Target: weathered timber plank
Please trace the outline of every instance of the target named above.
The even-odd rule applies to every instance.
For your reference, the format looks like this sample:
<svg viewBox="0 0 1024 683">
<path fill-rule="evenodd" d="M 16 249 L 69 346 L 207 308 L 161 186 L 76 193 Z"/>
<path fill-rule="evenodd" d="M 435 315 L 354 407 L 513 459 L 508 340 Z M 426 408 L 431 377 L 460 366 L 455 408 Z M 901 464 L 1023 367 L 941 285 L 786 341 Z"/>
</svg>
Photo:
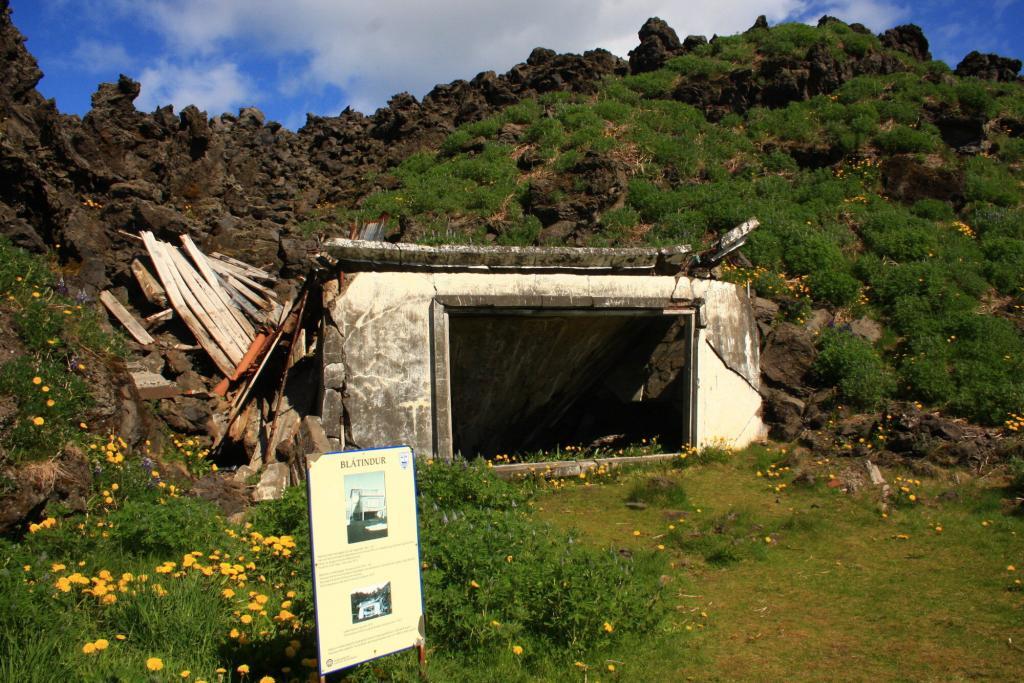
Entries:
<svg viewBox="0 0 1024 683">
<path fill-rule="evenodd" d="M 161 308 L 166 308 L 168 305 L 167 293 L 157 280 L 145 265 L 138 259 L 134 259 L 131 264 L 131 270 L 137 281 L 143 294 L 150 303 Z"/>
<path fill-rule="evenodd" d="M 270 300 L 263 297 L 252 290 L 235 275 L 228 272 L 224 273 L 227 284 L 237 292 L 252 303 L 265 311 L 270 312 L 274 310 L 274 303 Z"/>
<path fill-rule="evenodd" d="M 143 231 L 141 235 L 159 277 L 166 290 L 171 304 L 193 334 L 199 344 L 223 374 L 228 375 L 233 371 L 234 365 L 208 334 L 205 327 L 193 314 L 178 287 L 174 275 L 176 271 L 173 264 L 163 250 L 159 241 L 155 238 L 151 232 Z"/>
<path fill-rule="evenodd" d="M 278 294 L 271 289 L 262 285 L 254 280 L 241 269 L 235 266 L 213 259 L 209 261 L 211 267 L 218 273 L 231 276 L 245 284 L 249 288 L 274 301 L 278 301 Z"/>
<path fill-rule="evenodd" d="M 182 234 L 181 240 L 187 252 L 209 287 L 221 302 L 225 310 L 233 317 L 244 334 L 249 344 L 255 335 L 255 329 L 237 306 L 232 302 L 231 298 L 222 285 L 222 281 L 212 269 L 205 254 L 198 248 L 188 235 Z"/>
<path fill-rule="evenodd" d="M 230 315 L 220 313 L 215 302 L 211 299 L 199 275 L 191 267 L 183 255 L 172 245 L 165 243 L 164 250 L 174 263 L 177 272 L 178 282 L 187 301 L 195 314 L 206 326 L 209 333 L 233 363 L 238 364 L 245 352 L 242 343 L 237 340 L 243 334 Z M 249 342 L 244 342 L 247 348 Z"/>
<path fill-rule="evenodd" d="M 210 256 L 226 264 L 233 266 L 246 272 L 250 277 L 254 277 L 272 282 L 277 279 L 273 274 L 244 262 L 218 252 L 212 252 Z"/>
<path fill-rule="evenodd" d="M 101 301 L 105 306 L 125 328 L 138 343 L 145 345 L 151 345 L 156 342 L 151 335 L 146 331 L 142 325 L 110 292 L 105 290 L 100 293 L 99 297 Z"/>
<path fill-rule="evenodd" d="M 168 308 L 158 312 L 143 319 L 143 324 L 149 327 L 172 318 L 174 314 L 174 308 Z"/>
</svg>

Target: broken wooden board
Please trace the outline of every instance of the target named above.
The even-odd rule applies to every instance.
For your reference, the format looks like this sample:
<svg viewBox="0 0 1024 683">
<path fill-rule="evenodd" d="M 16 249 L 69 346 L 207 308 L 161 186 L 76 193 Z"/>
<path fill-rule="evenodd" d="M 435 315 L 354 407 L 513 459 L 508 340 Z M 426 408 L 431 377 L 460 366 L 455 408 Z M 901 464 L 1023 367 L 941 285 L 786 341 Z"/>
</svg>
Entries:
<svg viewBox="0 0 1024 683">
<path fill-rule="evenodd" d="M 142 325 L 110 292 L 106 290 L 100 293 L 99 297 L 101 301 L 105 306 L 125 328 L 138 343 L 148 346 L 155 344 L 155 340 L 145 329 Z"/>
<path fill-rule="evenodd" d="M 191 310 L 185 296 L 178 284 L 176 267 L 168 254 L 164 252 L 163 244 L 157 240 L 151 232 L 143 231 L 141 236 L 159 277 L 165 288 L 171 304 L 217 367 L 224 375 L 230 375 L 235 366 L 209 334 L 205 326 Z"/>
<path fill-rule="evenodd" d="M 284 334 L 285 324 L 293 309 L 292 302 L 287 301 L 284 305 L 281 317 L 281 323 L 276 328 L 272 336 L 265 344 L 266 350 L 262 353 L 262 357 L 255 371 L 246 383 L 243 389 L 236 394 L 232 402 L 232 406 L 228 416 L 226 432 L 229 431 L 236 418 L 248 399 L 258 379 Z M 223 440 L 223 433 L 214 443 L 211 450 L 218 448 Z M 305 292 L 300 300 L 303 306 L 308 292 Z"/>
<path fill-rule="evenodd" d="M 160 284 L 156 278 L 142 262 L 138 259 L 134 259 L 131 264 L 131 270 L 137 281 L 143 294 L 151 304 L 160 308 L 165 308 L 169 305 L 165 289 Z"/>
<path fill-rule="evenodd" d="M 230 264 L 217 260 L 210 259 L 209 263 L 212 268 L 220 274 L 229 275 L 243 283 L 248 287 L 263 296 L 273 301 L 277 302 L 278 296 L 272 289 L 260 284 L 254 280 L 242 269 Z"/>
<path fill-rule="evenodd" d="M 143 319 L 143 324 L 149 327 L 165 321 L 171 319 L 174 314 L 173 308 L 168 308 L 158 312 Z"/>
<path fill-rule="evenodd" d="M 255 329 L 236 305 L 232 302 L 231 298 L 224 288 L 222 281 L 210 266 L 207 257 L 194 243 L 188 235 L 181 235 L 180 238 L 187 253 L 224 310 L 232 316 L 249 344 L 255 336 Z"/>
<path fill-rule="evenodd" d="M 205 283 L 200 274 L 193 269 L 181 252 L 169 244 L 164 243 L 164 249 L 174 263 L 178 275 L 187 290 L 186 297 L 197 316 L 206 324 L 211 335 L 225 352 L 230 360 L 236 364 L 241 360 L 251 341 L 222 303 Z M 188 299 L 189 294 L 193 299 Z"/>
<path fill-rule="evenodd" d="M 234 266 L 240 269 L 252 277 L 269 282 L 273 282 L 277 279 L 273 274 L 244 262 L 218 252 L 212 252 L 209 256 L 226 264 Z"/>
</svg>

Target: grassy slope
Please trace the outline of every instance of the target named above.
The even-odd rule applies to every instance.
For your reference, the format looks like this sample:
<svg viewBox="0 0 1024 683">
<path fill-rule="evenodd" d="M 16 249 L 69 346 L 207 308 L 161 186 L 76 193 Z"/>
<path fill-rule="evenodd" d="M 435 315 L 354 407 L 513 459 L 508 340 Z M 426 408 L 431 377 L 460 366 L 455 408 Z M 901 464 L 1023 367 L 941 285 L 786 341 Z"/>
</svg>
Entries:
<svg viewBox="0 0 1024 683">
<path fill-rule="evenodd" d="M 1014 645 L 1024 640 L 1024 601 L 1008 565 L 1019 567 L 1024 559 L 1024 520 L 1001 513 L 1001 491 L 990 482 L 950 473 L 948 480 L 927 480 L 915 489 L 923 502 L 895 510 L 884 519 L 877 508 L 877 494 L 867 489 L 850 496 L 820 483 L 809 490 L 790 486 L 777 495 L 766 480 L 755 475 L 758 458 L 748 453 L 727 464 L 713 464 L 670 475 L 680 481 L 690 501 L 683 524 L 667 518 L 659 505 L 635 512 L 622 504 L 633 484 L 629 480 L 595 487 L 566 489 L 541 501 L 541 517 L 558 525 L 574 525 L 595 545 L 629 548 L 664 544 L 676 563 L 672 586 L 677 606 L 657 643 L 627 659 L 618 669 L 627 680 L 960 680 L 982 677 L 1005 680 L 1015 679 L 1024 663 L 1024 651 Z M 719 536 L 736 545 L 740 559 L 723 565 L 706 563 L 691 534 L 707 531 L 736 511 L 742 522 Z M 810 466 L 822 482 L 835 465 Z M 941 500 L 939 494 L 955 490 L 960 500 Z"/>
<path fill-rule="evenodd" d="M 744 251 L 755 267 L 728 270 L 726 279 L 752 283 L 759 293 L 784 300 L 782 317 L 800 322 L 812 305 L 837 308 L 840 321 L 867 315 L 883 322 L 888 333 L 876 349 L 887 361 L 881 373 L 859 381 L 886 389 L 861 392 L 852 380 L 844 400 L 867 407 L 888 394 L 920 401 L 984 423 L 999 424 L 1024 406 L 1024 341 L 1021 336 L 1024 307 L 1024 139 L 1007 131 L 1024 120 L 1024 89 L 1019 83 L 1003 84 L 956 77 L 940 62 L 921 63 L 881 48 L 877 41 L 834 22 L 821 29 L 792 24 L 723 39 L 671 61 L 660 71 L 609 80 L 596 96 L 551 94 L 510 107 L 494 117 L 460 127 L 437 152 L 417 153 L 393 171 L 398 189 L 374 191 L 357 207 L 335 209 L 342 225 L 354 217 L 372 219 L 384 210 L 401 219 L 406 241 L 534 244 L 542 231 L 535 204 L 586 204 L 579 218 L 575 240 L 594 245 L 705 243 L 754 214 L 763 224 Z M 673 90 L 685 82 L 712 89 L 727 81 L 731 71 L 779 58 L 802 59 L 816 42 L 823 42 L 840 61 L 872 52 L 900 59 L 906 72 L 853 78 L 832 94 L 774 109 L 758 107 L 710 123 L 700 110 L 672 99 Z M 962 197 L 901 202 L 886 195 L 881 168 L 894 157 L 937 177 L 962 178 Z M 947 145 L 933 121 L 942 118 L 987 121 L 983 151 L 962 154 Z M 592 182 L 594 163 L 624 172 L 628 186 L 622 206 L 593 198 L 608 177 Z M 924 193 L 943 194 L 935 180 L 923 182 Z M 526 154 L 534 159 L 528 170 L 517 162 Z"/>
</svg>

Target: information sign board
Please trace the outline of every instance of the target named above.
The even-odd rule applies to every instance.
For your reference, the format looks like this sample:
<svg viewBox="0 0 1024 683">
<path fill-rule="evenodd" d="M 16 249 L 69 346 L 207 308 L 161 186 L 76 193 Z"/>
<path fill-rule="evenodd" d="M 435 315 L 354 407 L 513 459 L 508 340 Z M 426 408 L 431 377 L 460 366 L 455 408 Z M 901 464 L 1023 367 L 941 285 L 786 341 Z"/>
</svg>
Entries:
<svg viewBox="0 0 1024 683">
<path fill-rule="evenodd" d="M 423 643 L 423 609 L 415 493 L 414 456 L 408 446 L 307 455 L 307 471 L 315 610 L 316 614 L 319 669 L 321 675 Z"/>
</svg>

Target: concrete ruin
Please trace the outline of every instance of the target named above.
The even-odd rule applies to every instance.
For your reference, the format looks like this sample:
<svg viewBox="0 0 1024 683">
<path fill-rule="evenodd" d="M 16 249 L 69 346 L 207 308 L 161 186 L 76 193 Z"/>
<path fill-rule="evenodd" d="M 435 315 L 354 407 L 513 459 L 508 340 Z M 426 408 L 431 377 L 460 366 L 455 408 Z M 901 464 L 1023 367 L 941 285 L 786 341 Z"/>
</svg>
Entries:
<svg viewBox="0 0 1024 683">
<path fill-rule="evenodd" d="M 322 357 L 321 420 L 332 449 L 408 444 L 423 456 L 445 459 L 495 455 L 576 445 L 625 443 L 657 438 L 666 450 L 714 444 L 742 447 L 765 436 L 761 407 L 757 329 L 746 289 L 726 282 L 682 276 L 693 256 L 685 246 L 666 249 L 595 249 L 450 246 L 434 247 L 338 239 L 325 245 L 341 275 L 325 283 Z"/>
</svg>

